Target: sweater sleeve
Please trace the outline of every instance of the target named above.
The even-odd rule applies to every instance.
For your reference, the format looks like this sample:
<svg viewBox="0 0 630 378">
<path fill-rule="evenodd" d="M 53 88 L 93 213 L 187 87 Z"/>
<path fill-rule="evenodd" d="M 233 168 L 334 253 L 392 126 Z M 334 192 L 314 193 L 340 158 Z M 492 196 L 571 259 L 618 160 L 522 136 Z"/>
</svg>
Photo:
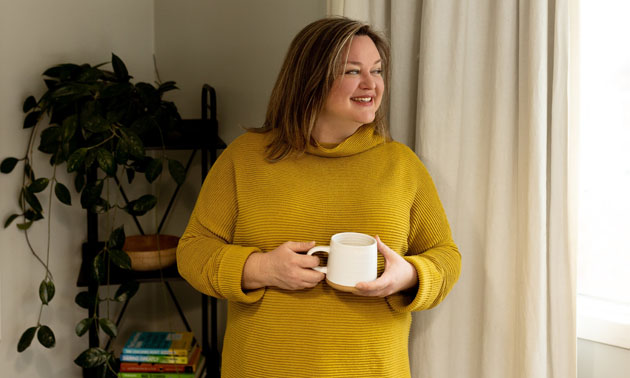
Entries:
<svg viewBox="0 0 630 378">
<path fill-rule="evenodd" d="M 260 250 L 255 247 L 241 246 L 232 244 L 233 234 L 238 213 L 234 167 L 228 147 L 220 156 L 211 169 L 203 185 L 186 229 L 179 242 L 176 253 L 179 272 L 195 289 L 208 295 L 222 299 L 247 303 L 252 303 L 261 299 L 264 293 L 264 288 L 245 292 L 242 288 L 242 274 L 244 265 L 249 255 Z"/>
<path fill-rule="evenodd" d="M 418 276 L 418 284 L 416 290 L 412 292 L 408 291 L 397 293 L 388 297 L 389 304 L 396 311 L 401 312 L 418 311 L 432 308 L 438 305 L 448 294 L 459 277 L 461 266 L 461 256 L 456 245 L 453 240 L 449 224 L 432 179 L 423 164 L 420 161 L 419 176 L 419 183 L 410 214 L 410 231 L 408 239 L 408 252 L 404 258 L 416 268 Z"/>
</svg>

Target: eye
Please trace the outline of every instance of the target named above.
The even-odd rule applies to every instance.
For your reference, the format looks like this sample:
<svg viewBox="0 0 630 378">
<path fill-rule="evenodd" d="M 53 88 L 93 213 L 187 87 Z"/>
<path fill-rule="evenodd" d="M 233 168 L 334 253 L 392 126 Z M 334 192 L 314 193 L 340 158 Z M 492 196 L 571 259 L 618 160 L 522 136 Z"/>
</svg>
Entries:
<svg viewBox="0 0 630 378">
<path fill-rule="evenodd" d="M 353 75 L 357 75 L 361 72 L 357 69 L 350 69 L 345 72 L 345 74 Z"/>
<path fill-rule="evenodd" d="M 380 69 L 376 69 L 372 71 L 372 74 L 377 75 L 382 75 L 383 71 L 383 70 L 379 68 Z"/>
</svg>

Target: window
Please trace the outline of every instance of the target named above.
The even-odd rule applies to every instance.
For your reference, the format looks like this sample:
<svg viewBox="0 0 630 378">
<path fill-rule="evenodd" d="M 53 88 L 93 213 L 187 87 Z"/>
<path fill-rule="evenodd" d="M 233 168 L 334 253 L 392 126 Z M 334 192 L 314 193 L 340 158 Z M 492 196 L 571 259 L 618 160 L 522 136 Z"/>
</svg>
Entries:
<svg viewBox="0 0 630 378">
<path fill-rule="evenodd" d="M 630 348 L 630 47 L 628 43 L 630 2 L 623 0 L 583 0 L 580 4 L 580 75 L 579 137 L 578 194 L 578 226 L 577 245 L 578 337 L 615 345 Z"/>
</svg>

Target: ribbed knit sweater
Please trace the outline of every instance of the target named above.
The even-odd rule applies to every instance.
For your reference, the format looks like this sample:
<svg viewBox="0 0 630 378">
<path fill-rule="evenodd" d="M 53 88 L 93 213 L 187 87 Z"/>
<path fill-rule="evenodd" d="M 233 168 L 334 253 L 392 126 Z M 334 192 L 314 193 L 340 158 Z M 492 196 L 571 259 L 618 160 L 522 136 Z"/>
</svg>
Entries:
<svg viewBox="0 0 630 378">
<path fill-rule="evenodd" d="M 274 163 L 265 161 L 265 149 L 271 135 L 249 132 L 239 137 L 225 149 L 209 172 L 177 251 L 177 261 L 180 273 L 197 290 L 212 296 L 228 300 L 228 314 L 222 354 L 222 376 L 227 378 L 334 377 L 357 377 L 400 378 L 409 376 L 408 339 L 411 320 L 410 312 L 431 308 L 443 300 L 458 278 L 460 270 L 460 255 L 453 241 L 447 220 L 430 175 L 415 154 L 408 147 L 396 142 L 386 142 L 368 126 L 364 126 L 336 147 L 309 146 L 306 153 Z M 244 292 L 241 283 L 244 264 L 251 253 L 271 251 L 286 241 L 316 241 L 318 245 L 327 245 L 333 234 L 348 231 L 379 235 L 382 241 L 412 264 L 418 271 L 418 285 L 415 291 L 394 294 L 386 298 L 360 296 L 335 290 L 322 281 L 315 288 L 292 291 L 271 287 Z M 384 268 L 383 258 L 379 255 L 379 276 Z"/>
</svg>

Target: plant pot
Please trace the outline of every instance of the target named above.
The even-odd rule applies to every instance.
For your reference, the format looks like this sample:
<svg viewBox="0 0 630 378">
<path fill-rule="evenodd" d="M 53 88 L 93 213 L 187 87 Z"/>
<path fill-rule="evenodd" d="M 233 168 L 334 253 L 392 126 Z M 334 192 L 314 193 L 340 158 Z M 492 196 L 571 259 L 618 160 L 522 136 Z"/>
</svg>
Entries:
<svg viewBox="0 0 630 378">
<path fill-rule="evenodd" d="M 176 248 L 180 237 L 169 235 L 159 235 L 153 234 L 151 235 L 136 235 L 126 237 L 123 249 L 129 256 L 131 260 L 131 268 L 135 271 L 150 271 L 168 267 L 174 264 L 176 260 Z"/>
</svg>

